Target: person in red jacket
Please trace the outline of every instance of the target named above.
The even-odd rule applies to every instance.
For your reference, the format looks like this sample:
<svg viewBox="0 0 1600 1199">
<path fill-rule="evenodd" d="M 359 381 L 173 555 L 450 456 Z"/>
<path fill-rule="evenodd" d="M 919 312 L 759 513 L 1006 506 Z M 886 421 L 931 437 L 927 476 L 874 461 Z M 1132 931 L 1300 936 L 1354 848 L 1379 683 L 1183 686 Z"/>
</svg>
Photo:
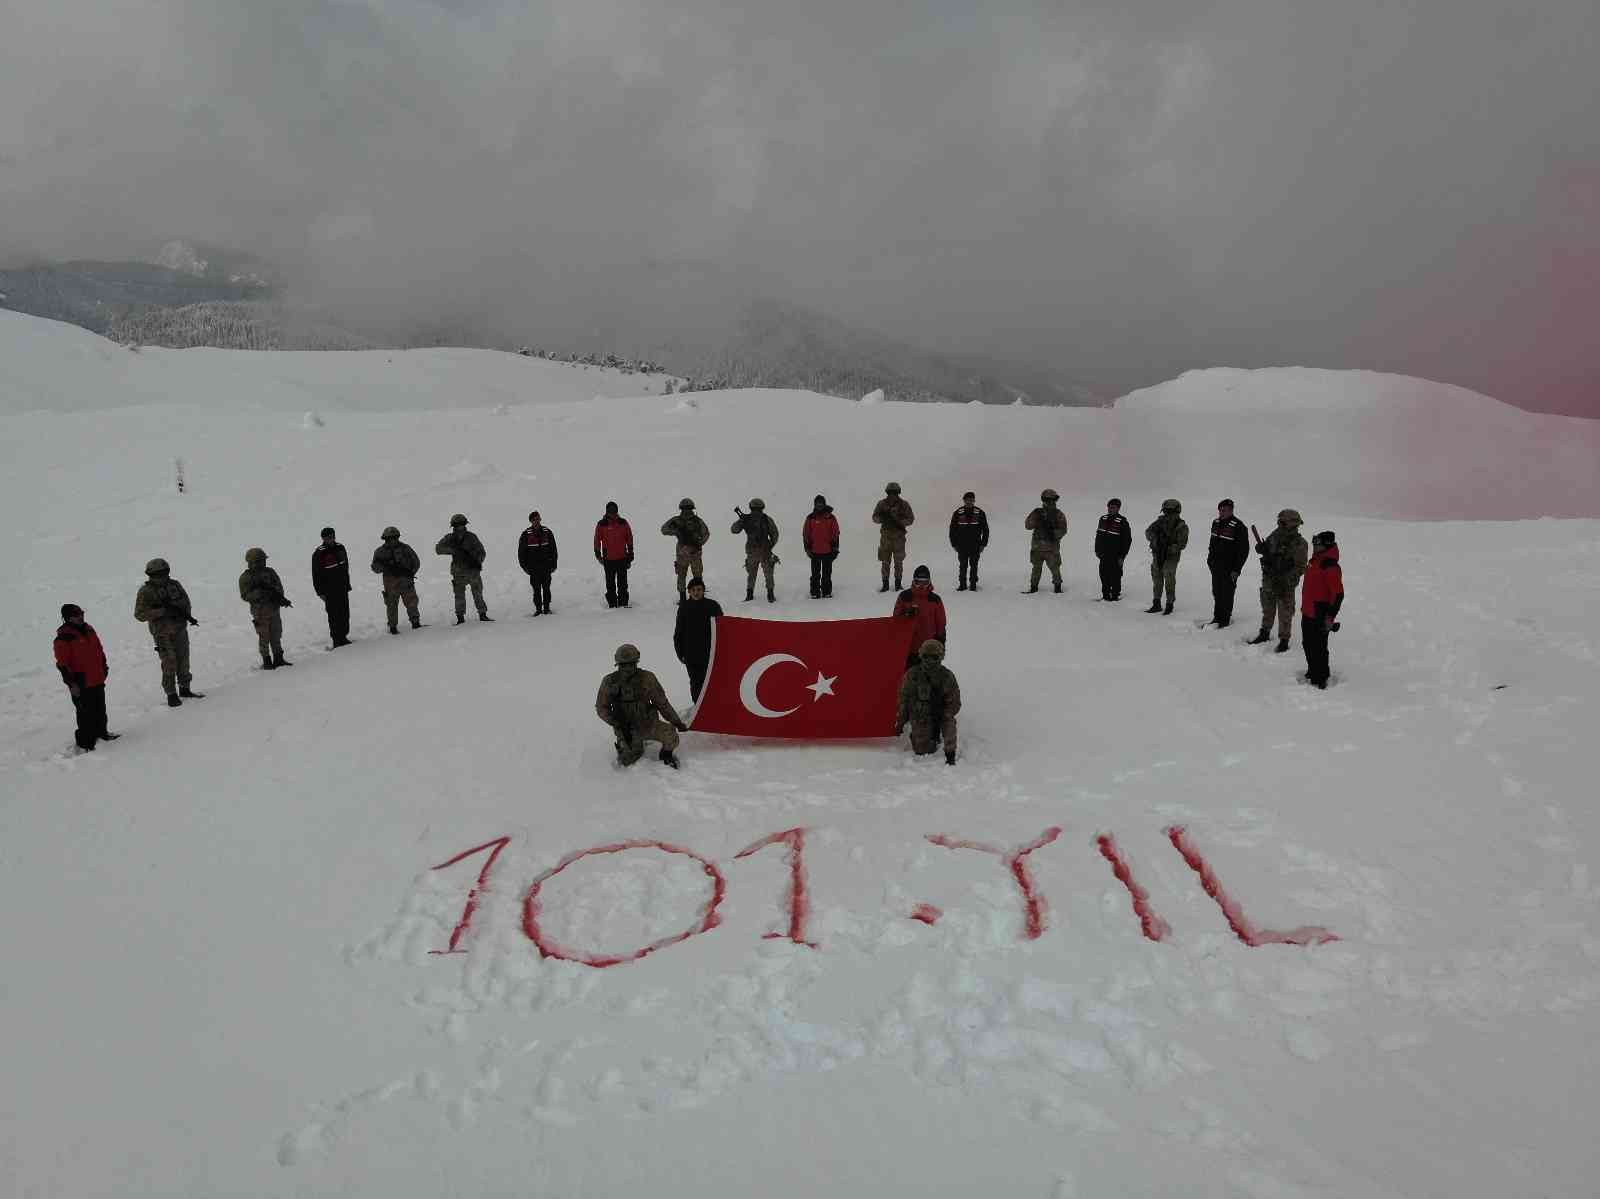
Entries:
<svg viewBox="0 0 1600 1199">
<path fill-rule="evenodd" d="M 1302 626 L 1302 643 L 1307 663 L 1306 680 L 1320 689 L 1326 689 L 1330 674 L 1328 650 L 1329 634 L 1339 628 L 1337 617 L 1344 598 L 1339 549 L 1333 531 L 1322 531 L 1312 539 L 1312 556 L 1304 575 L 1301 604 Z"/>
<path fill-rule="evenodd" d="M 925 565 L 918 565 L 913 574 L 913 586 L 899 594 L 892 615 L 912 622 L 912 633 L 907 661 L 907 669 L 920 661 L 919 649 L 930 638 L 942 645 L 946 644 L 946 613 L 942 598 L 932 589 L 930 569 Z"/>
<path fill-rule="evenodd" d="M 839 552 L 840 531 L 838 522 L 824 496 L 820 494 L 814 497 L 814 509 L 805 519 L 802 531 L 802 543 L 810 561 L 810 597 L 815 598 L 831 598 L 831 567 Z"/>
<path fill-rule="evenodd" d="M 80 752 L 93 751 L 98 740 L 113 741 L 121 735 L 107 731 L 105 687 L 109 669 L 104 648 L 95 630 L 85 622 L 83 608 L 68 602 L 60 610 L 63 623 L 57 631 L 54 644 L 54 655 L 57 667 L 68 689 L 77 714 L 75 740 Z"/>
<path fill-rule="evenodd" d="M 621 517 L 615 500 L 606 504 L 605 514 L 596 525 L 594 539 L 594 554 L 605 573 L 607 607 L 629 607 L 627 572 L 634 559 L 634 546 L 631 528 L 627 520 Z"/>
</svg>

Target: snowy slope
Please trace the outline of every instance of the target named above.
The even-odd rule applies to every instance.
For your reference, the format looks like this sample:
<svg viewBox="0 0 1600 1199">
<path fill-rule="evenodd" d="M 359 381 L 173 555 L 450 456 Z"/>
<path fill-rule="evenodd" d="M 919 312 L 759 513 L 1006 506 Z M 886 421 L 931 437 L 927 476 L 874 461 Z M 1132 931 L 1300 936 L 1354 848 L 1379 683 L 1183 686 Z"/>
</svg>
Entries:
<svg viewBox="0 0 1600 1199">
<path fill-rule="evenodd" d="M 225 398 L 231 406 L 256 406 L 299 413 L 314 411 L 453 409 L 585 400 L 598 396 L 633 396 L 664 391 L 667 378 L 554 362 L 491 350 L 447 349 L 328 352 L 143 348 L 133 351 L 76 326 L 0 310 L 0 412 L 83 411 L 157 403 L 211 407 Z"/>
<path fill-rule="evenodd" d="M 1291 488 L 1278 418 L 1215 401 L 1175 412 L 1139 396 L 1108 412 L 854 404 L 796 392 L 592 399 L 594 371 L 493 411 L 526 360 L 426 350 L 350 377 L 348 403 L 280 400 L 324 369 L 311 355 L 154 355 L 176 402 L 138 381 L 134 403 L 58 390 L 90 376 L 93 344 L 0 322 L 7 523 L 0 653 L 0 1013 L 10 1031 L 0 1101 L 0 1174 L 18 1195 L 932 1195 L 1482 1196 L 1592 1194 L 1600 955 L 1594 856 L 1600 837 L 1581 746 L 1600 695 L 1592 621 L 1600 532 L 1591 476 L 1508 481 L 1579 520 L 1386 521 L 1364 478 L 1307 464 Z M 633 639 L 679 702 L 688 696 L 672 654 L 670 544 L 654 530 L 689 493 L 714 528 L 706 565 L 715 595 L 742 610 L 731 506 L 762 494 L 785 533 L 776 620 L 882 614 L 866 513 L 891 476 L 919 511 L 911 548 L 947 589 L 964 758 L 953 771 L 887 742 L 818 746 L 687 736 L 683 771 L 615 770 L 591 702 L 616 642 Z M 1350 597 L 1326 694 L 1296 684 L 1300 661 L 1241 645 L 1254 605 L 1247 585 L 1234 630 L 1197 630 L 1209 606 L 1201 553 L 1184 560 L 1177 616 L 1145 616 L 1137 553 L 1122 605 L 1095 604 L 1089 529 L 1113 489 L 1139 524 L 1178 491 L 1200 540 L 1211 500 L 1226 492 L 1257 522 L 1287 502 L 1340 531 Z M 70 758 L 70 713 L 47 656 L 58 604 L 81 602 L 109 644 L 114 747 Z M 195 597 L 195 681 L 210 697 L 169 712 L 132 601 L 145 558 L 162 553 Z M 1305 420 L 1378 475 L 1416 480 L 1419 511 L 1433 504 L 1414 459 L 1370 430 L 1373 378 L 1357 377 Z M 291 670 L 263 676 L 235 580 L 248 545 L 264 545 L 298 603 L 285 615 Z M 388 638 L 365 560 L 390 521 L 423 553 L 424 630 Z M 356 567 L 354 647 L 329 654 L 305 564 L 322 523 L 338 525 Z M 445 561 L 427 552 L 458 509 L 486 541 L 492 624 L 450 627 Z M 1024 596 L 1025 514 L 1047 483 L 1068 497 L 1068 594 Z M 631 610 L 606 611 L 585 541 L 605 499 L 617 498 L 641 541 Z M 536 878 L 543 935 L 573 946 L 621 953 L 701 924 L 714 887 L 706 862 L 726 880 L 717 926 L 633 963 L 600 970 L 539 955 L 524 933 L 525 899 Z M 845 539 L 831 604 L 805 599 L 797 524 L 817 490 L 838 506 Z M 995 526 L 981 593 L 954 594 L 942 523 L 970 485 Z M 1256 928 L 1325 927 L 1341 940 L 1312 946 L 1243 944 L 1165 831 L 1178 824 Z M 533 505 L 562 538 L 553 617 L 532 620 L 511 544 Z M 1026 857 L 1041 903 L 1036 940 L 1016 879 L 999 856 L 929 842 L 939 833 L 1013 850 L 1062 830 Z M 802 828 L 810 947 L 790 941 L 788 844 L 740 851 Z M 1152 942 L 1095 838 L 1110 832 L 1168 936 Z M 444 949 L 500 837 L 503 843 L 455 956 Z M 1529 442 L 1589 436 L 1577 423 L 1527 417 Z M 444 380 L 450 399 L 437 410 L 389 411 Z M 571 853 L 636 840 L 669 845 L 587 856 L 549 875 Z M 1221 419 L 1210 471 L 1191 439 Z M 169 486 L 174 455 L 190 464 L 188 494 Z"/>
</svg>

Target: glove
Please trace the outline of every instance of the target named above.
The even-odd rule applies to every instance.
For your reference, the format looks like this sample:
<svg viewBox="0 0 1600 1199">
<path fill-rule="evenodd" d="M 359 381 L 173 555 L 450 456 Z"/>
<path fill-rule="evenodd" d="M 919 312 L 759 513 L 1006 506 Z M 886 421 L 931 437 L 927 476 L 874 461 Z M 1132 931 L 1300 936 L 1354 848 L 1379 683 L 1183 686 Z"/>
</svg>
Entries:
<svg viewBox="0 0 1600 1199">
<path fill-rule="evenodd" d="M 1339 631 L 1340 627 L 1340 623 L 1336 621 L 1331 621 L 1326 624 L 1327 629 L 1330 633 Z"/>
<path fill-rule="evenodd" d="M 677 721 L 673 726 L 678 733 L 684 733 L 688 731 L 688 725 L 681 721 Z"/>
<path fill-rule="evenodd" d="M 634 555 L 630 553 L 624 557 L 624 563 L 629 566 L 634 562 Z"/>
<path fill-rule="evenodd" d="M 188 616 L 187 621 L 188 625 L 192 627 L 198 626 L 200 622 L 191 616 Z"/>
<path fill-rule="evenodd" d="M 1239 580 L 1240 571 L 1234 571 L 1230 573 L 1230 580 L 1235 583 Z"/>
<path fill-rule="evenodd" d="M 285 597 L 281 602 L 281 607 L 289 608 L 293 607 L 293 603 Z"/>
<path fill-rule="evenodd" d="M 73 699 L 81 698 L 82 689 L 78 683 L 71 683 L 69 686 L 69 693 Z"/>
<path fill-rule="evenodd" d="M 603 554 L 599 551 L 596 551 L 594 556 L 596 561 L 603 564 L 604 560 Z"/>
<path fill-rule="evenodd" d="M 895 727 L 895 735 L 899 736 L 904 733 L 906 725 L 904 721 L 897 721 Z"/>
</svg>

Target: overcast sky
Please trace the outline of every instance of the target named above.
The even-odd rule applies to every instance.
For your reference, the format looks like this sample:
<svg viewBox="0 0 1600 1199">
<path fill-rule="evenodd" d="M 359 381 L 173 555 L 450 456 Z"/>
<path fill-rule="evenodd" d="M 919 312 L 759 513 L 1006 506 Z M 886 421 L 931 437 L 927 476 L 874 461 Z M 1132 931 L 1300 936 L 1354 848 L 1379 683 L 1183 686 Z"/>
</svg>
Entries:
<svg viewBox="0 0 1600 1199">
<path fill-rule="evenodd" d="M 1146 383 L 1194 366 L 1296 364 L 1399 370 L 1472 386 L 1515 404 L 1600 415 L 1600 118 L 1596 0 L 961 0 L 0 0 L 0 256 L 145 256 L 170 237 L 223 243 L 271 256 L 319 294 L 418 307 L 479 291 L 505 302 L 576 279 L 591 293 L 651 262 L 709 262 L 756 274 L 776 293 L 929 345 L 1040 359 L 1094 380 Z"/>
</svg>

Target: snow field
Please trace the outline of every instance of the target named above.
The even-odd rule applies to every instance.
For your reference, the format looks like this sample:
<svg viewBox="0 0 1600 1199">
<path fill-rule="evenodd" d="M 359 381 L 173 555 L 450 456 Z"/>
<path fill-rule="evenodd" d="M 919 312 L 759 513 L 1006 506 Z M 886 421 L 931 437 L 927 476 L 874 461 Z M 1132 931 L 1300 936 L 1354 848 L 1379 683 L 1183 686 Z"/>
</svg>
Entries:
<svg viewBox="0 0 1600 1199">
<path fill-rule="evenodd" d="M 0 644 L 0 887 L 7 968 L 0 1003 L 13 1030 L 0 1166 L 19 1194 L 818 1194 L 1348 1196 L 1587 1194 L 1600 965 L 1593 855 L 1597 830 L 1582 750 L 1597 695 L 1592 608 L 1597 521 L 1390 522 L 1347 463 L 1398 479 L 1405 464 L 1355 416 L 1308 414 L 1362 453 L 1331 469 L 1283 460 L 1275 423 L 1240 422 L 1208 462 L 1180 460 L 1181 434 L 1228 411 L 1158 414 L 856 404 L 794 393 L 716 393 L 446 410 L 354 413 L 317 400 L 262 407 L 255 356 L 175 357 L 174 370 L 215 373 L 212 403 L 4 415 L 10 563 Z M 927 560 L 950 608 L 950 659 L 963 687 L 962 762 L 952 770 L 883 741 L 821 746 L 686 736 L 681 773 L 647 760 L 619 772 L 591 704 L 615 643 L 634 640 L 677 702 L 688 697 L 671 649 L 671 545 L 655 531 L 687 493 L 713 529 L 707 576 L 728 610 L 784 620 L 881 614 L 869 508 L 891 476 L 918 510 L 908 566 Z M 1199 545 L 1220 494 L 1260 526 L 1288 502 L 1341 535 L 1349 594 L 1327 693 L 1297 684 L 1304 659 L 1245 646 L 1257 610 L 1248 569 L 1229 631 L 1195 628 L 1211 604 Z M 1135 550 L 1120 605 L 1095 603 L 1091 525 L 1112 493 L 1139 530 L 1169 492 L 1182 495 L 1193 534 L 1173 618 L 1142 613 L 1146 573 Z M 58 604 L 72 597 L 107 639 L 115 746 L 69 758 L 70 710 L 47 656 Z M 168 712 L 132 599 L 146 558 L 165 555 L 195 599 L 194 676 L 208 699 Z M 264 545 L 297 605 L 285 614 L 291 670 L 261 675 L 235 581 L 248 545 Z M 366 560 L 389 522 L 421 553 L 424 629 L 388 638 Z M 305 564 L 323 523 L 335 524 L 353 559 L 353 646 L 330 654 Z M 430 551 L 457 509 L 485 541 L 491 624 L 452 627 L 446 562 Z M 754 494 L 783 527 L 778 605 L 739 605 L 743 550 L 726 526 Z M 1064 494 L 1068 594 L 1025 596 L 1026 513 L 1045 484 Z M 617 498 L 640 543 L 630 611 L 606 611 L 587 539 L 605 499 Z M 606 970 L 539 954 L 526 934 L 528 891 L 537 878 L 541 930 L 556 945 L 621 956 L 704 923 L 716 886 L 701 861 L 648 847 L 562 860 L 630 840 L 691 849 L 725 881 L 715 926 Z M 1330 928 L 1329 945 L 1246 947 L 1168 838 L 1179 824 L 1256 926 Z M 562 541 L 553 617 L 534 620 L 511 545 L 534 506 Z M 995 527 L 979 593 L 956 594 L 943 524 L 970 485 Z M 807 600 L 798 521 L 821 490 L 845 525 L 832 602 Z M 1060 828 L 1026 858 L 1043 920 L 1034 939 L 1017 879 L 997 855 L 931 843 L 932 834 L 1014 850 Z M 1151 942 L 1096 839 L 1109 832 L 1170 935 Z M 795 943 L 793 841 L 740 853 L 788 829 L 803 829 L 804 945 Z M 480 877 L 476 907 L 453 955 L 446 950 Z M 183 455 L 189 493 L 170 490 L 170 461 Z M 466 394 L 477 367 L 455 363 L 450 378 Z"/>
</svg>

